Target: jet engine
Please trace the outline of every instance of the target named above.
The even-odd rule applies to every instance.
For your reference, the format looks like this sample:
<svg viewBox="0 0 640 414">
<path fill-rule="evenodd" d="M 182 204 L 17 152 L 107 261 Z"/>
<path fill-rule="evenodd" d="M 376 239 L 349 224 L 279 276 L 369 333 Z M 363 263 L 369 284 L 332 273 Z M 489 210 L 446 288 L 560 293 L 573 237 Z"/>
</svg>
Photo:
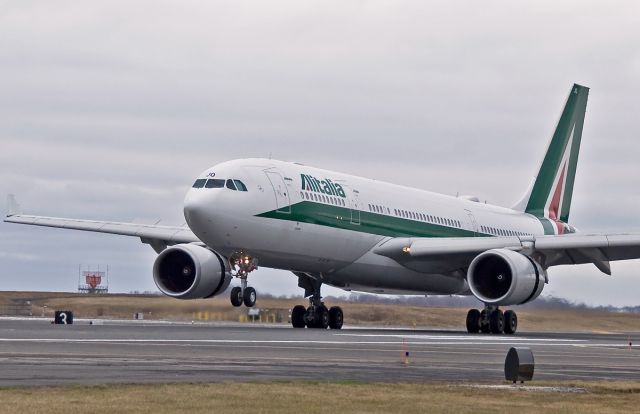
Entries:
<svg viewBox="0 0 640 414">
<path fill-rule="evenodd" d="M 154 281 L 161 292 L 168 296 L 180 299 L 192 299 L 209 298 L 225 291 L 232 279 L 225 259 L 215 252 L 199 245 L 193 244 L 180 244 L 168 248 L 162 251 L 155 260 L 153 268 L 153 275 Z"/>
<path fill-rule="evenodd" d="M 535 261 L 529 257 L 514 251 L 503 249 L 493 249 L 480 254 L 471 262 L 467 275 L 467 280 L 472 293 L 480 300 L 486 304 L 499 305 L 517 305 L 526 303 L 538 297 L 541 293 L 547 278 L 545 270 Z"/>
</svg>

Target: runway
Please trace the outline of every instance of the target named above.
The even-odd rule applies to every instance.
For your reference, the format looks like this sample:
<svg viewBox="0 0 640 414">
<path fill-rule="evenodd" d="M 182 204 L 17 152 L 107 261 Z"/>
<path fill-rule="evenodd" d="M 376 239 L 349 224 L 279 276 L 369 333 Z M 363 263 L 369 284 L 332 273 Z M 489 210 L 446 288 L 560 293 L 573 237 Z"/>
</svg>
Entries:
<svg viewBox="0 0 640 414">
<path fill-rule="evenodd" d="M 635 345 L 629 350 L 627 334 L 524 333 L 512 336 L 474 335 L 451 331 L 355 328 L 346 327 L 340 331 L 301 329 L 294 329 L 286 325 L 217 324 L 205 323 L 199 324 L 139 321 L 107 321 L 92 325 L 80 319 L 73 325 L 52 325 L 48 320 L 0 318 L 0 386 L 123 383 L 300 380 L 427 381 L 502 381 L 504 377 L 504 359 L 511 346 L 531 347 L 536 361 L 534 380 L 640 380 L 640 349 Z M 407 365 L 402 358 L 405 350 L 410 353 Z"/>
</svg>

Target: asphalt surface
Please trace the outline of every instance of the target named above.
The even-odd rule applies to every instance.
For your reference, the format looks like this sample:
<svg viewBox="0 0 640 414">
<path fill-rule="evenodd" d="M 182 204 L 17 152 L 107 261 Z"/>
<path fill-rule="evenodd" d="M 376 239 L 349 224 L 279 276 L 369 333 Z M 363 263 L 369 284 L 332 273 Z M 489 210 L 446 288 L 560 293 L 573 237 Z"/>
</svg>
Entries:
<svg viewBox="0 0 640 414">
<path fill-rule="evenodd" d="M 629 350 L 627 334 L 522 333 L 512 336 L 474 335 L 452 331 L 345 328 L 340 331 L 304 329 L 296 329 L 283 325 L 274 326 L 243 324 L 189 324 L 162 322 L 106 321 L 91 325 L 89 321 L 77 320 L 74 325 L 52 325 L 49 320 L 0 318 L 0 386 L 123 383 L 301 380 L 428 381 L 504 381 L 504 359 L 511 346 L 531 348 L 535 357 L 535 380 L 640 380 L 640 348 L 634 344 Z M 408 363 L 403 357 L 409 351 Z"/>
</svg>

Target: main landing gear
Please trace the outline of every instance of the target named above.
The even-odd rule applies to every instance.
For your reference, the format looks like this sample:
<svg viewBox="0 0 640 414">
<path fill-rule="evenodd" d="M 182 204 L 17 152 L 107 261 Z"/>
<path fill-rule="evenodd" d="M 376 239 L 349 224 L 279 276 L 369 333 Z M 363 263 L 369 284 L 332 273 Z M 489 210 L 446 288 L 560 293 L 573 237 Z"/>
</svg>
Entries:
<svg viewBox="0 0 640 414">
<path fill-rule="evenodd" d="M 320 290 L 321 283 L 317 282 L 314 287 L 314 292 L 309 298 L 310 305 L 307 309 L 302 305 L 297 305 L 292 309 L 291 318 L 291 323 L 294 328 L 305 328 L 303 327 L 322 329 L 341 329 L 343 325 L 343 312 L 341 308 L 336 306 L 328 309 L 322 301 Z"/>
<path fill-rule="evenodd" d="M 257 269 L 258 260 L 243 252 L 238 252 L 230 256 L 229 261 L 231 268 L 231 275 L 240 279 L 242 286 L 231 288 L 230 300 L 232 305 L 238 307 L 243 304 L 248 307 L 252 307 L 255 305 L 257 298 L 257 293 L 254 288 L 248 286 L 248 277 L 249 273 Z"/>
<path fill-rule="evenodd" d="M 466 325 L 468 333 L 476 333 L 480 332 L 484 333 L 503 334 L 514 334 L 517 330 L 517 316 L 514 311 L 508 310 L 503 313 L 497 306 L 489 305 L 485 305 L 485 308 L 481 311 L 474 309 L 469 310 L 466 320 Z"/>
</svg>

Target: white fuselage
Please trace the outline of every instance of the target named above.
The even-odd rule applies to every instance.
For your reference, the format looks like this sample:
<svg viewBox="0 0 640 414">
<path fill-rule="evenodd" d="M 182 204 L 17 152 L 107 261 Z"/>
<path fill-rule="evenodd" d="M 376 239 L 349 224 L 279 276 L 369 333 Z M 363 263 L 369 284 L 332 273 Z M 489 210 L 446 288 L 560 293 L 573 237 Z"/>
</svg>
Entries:
<svg viewBox="0 0 640 414">
<path fill-rule="evenodd" d="M 265 159 L 240 159 L 219 164 L 202 173 L 199 179 L 236 179 L 245 184 L 247 191 L 239 191 L 226 188 L 191 188 L 186 196 L 184 209 L 187 222 L 194 234 L 212 249 L 226 256 L 242 250 L 258 258 L 260 266 L 310 274 L 320 278 L 324 283 L 344 289 L 384 293 L 428 294 L 469 294 L 464 269 L 453 268 L 446 263 L 435 262 L 418 272 L 400 265 L 392 259 L 373 253 L 372 249 L 392 237 L 453 237 L 543 235 L 545 229 L 538 218 L 518 211 L 388 183 L 287 162 Z"/>
</svg>

